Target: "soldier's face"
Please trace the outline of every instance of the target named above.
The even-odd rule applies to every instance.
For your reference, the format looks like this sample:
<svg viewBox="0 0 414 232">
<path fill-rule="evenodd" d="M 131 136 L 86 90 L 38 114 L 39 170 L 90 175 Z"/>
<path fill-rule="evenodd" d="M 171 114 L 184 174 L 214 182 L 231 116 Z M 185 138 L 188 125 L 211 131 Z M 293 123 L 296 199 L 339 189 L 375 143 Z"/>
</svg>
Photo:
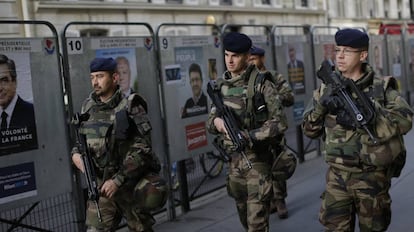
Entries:
<svg viewBox="0 0 414 232">
<path fill-rule="evenodd" d="M 226 67 L 229 72 L 233 74 L 241 74 L 245 69 L 247 65 L 248 59 L 248 54 L 244 53 L 236 53 L 225 50 L 225 59 Z"/>
<path fill-rule="evenodd" d="M 131 75 L 130 69 L 128 64 L 124 62 L 119 62 L 117 66 L 117 68 L 119 75 L 119 84 L 122 91 L 124 92 L 128 91 L 130 87 L 130 83 Z"/>
<path fill-rule="evenodd" d="M 115 73 L 111 76 L 109 72 L 103 71 L 100 71 L 96 72 L 92 72 L 90 75 L 91 83 L 96 95 L 102 99 L 103 101 L 110 98 L 114 93 L 116 89 L 117 81 L 118 77 L 116 76 L 119 75 Z"/>
<path fill-rule="evenodd" d="M 10 103 L 16 93 L 17 84 L 15 80 L 13 81 L 8 67 L 7 64 L 0 64 L 0 105 L 3 109 L 7 107 Z"/>
<path fill-rule="evenodd" d="M 193 93 L 194 96 L 199 96 L 201 91 L 202 83 L 201 76 L 199 72 L 190 72 L 190 83 Z"/>
<path fill-rule="evenodd" d="M 351 47 L 343 46 L 338 46 L 335 48 L 336 54 L 336 62 L 338 70 L 341 71 L 345 77 L 347 73 L 353 73 L 359 69 L 362 62 L 365 61 L 368 55 L 368 51 L 364 51 L 356 49 Z"/>
</svg>

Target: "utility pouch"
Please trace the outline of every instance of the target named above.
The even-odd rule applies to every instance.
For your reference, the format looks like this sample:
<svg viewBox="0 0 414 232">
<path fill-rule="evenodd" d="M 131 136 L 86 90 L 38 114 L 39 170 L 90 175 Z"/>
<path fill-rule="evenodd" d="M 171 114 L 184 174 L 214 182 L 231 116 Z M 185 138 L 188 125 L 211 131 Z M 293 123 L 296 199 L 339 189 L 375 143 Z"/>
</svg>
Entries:
<svg viewBox="0 0 414 232">
<path fill-rule="evenodd" d="M 265 112 L 267 112 L 267 108 L 266 103 L 264 97 L 262 93 L 258 91 L 256 91 L 253 97 L 253 101 L 255 113 L 257 114 Z"/>
<path fill-rule="evenodd" d="M 128 114 L 126 110 L 121 110 L 115 113 L 115 139 L 122 140 L 124 140 L 128 138 L 129 132 L 129 118 Z"/>
</svg>

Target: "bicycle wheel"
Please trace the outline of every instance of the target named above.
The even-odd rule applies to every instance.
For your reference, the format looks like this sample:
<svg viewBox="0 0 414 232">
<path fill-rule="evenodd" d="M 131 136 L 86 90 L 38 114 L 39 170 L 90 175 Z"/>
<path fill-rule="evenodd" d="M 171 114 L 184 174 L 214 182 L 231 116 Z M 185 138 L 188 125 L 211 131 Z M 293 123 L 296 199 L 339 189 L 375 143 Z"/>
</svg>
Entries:
<svg viewBox="0 0 414 232">
<path fill-rule="evenodd" d="M 203 170 L 204 174 L 211 178 L 214 178 L 220 175 L 223 169 L 224 163 L 224 161 L 217 155 L 212 152 L 208 152 L 200 155 L 200 163 Z"/>
</svg>

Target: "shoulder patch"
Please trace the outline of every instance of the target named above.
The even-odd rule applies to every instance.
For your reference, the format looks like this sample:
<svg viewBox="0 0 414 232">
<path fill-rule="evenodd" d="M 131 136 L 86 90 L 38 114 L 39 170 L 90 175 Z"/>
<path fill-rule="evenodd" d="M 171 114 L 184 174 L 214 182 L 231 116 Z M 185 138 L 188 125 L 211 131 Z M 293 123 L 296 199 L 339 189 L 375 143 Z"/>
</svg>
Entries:
<svg viewBox="0 0 414 232">
<path fill-rule="evenodd" d="M 128 98 L 128 109 L 130 112 L 130 113 L 134 114 L 134 112 L 137 109 L 135 108 L 140 108 L 142 107 L 145 112 L 146 113 L 148 112 L 148 108 L 147 103 L 143 97 L 136 93 L 132 93 Z M 135 113 L 139 113 L 137 112 L 135 112 Z M 139 107 L 140 105 L 141 107 Z"/>
<path fill-rule="evenodd" d="M 385 80 L 384 89 L 391 88 L 395 90 L 399 90 L 398 82 L 395 77 L 391 76 L 387 76 L 383 77 L 384 82 Z"/>
</svg>

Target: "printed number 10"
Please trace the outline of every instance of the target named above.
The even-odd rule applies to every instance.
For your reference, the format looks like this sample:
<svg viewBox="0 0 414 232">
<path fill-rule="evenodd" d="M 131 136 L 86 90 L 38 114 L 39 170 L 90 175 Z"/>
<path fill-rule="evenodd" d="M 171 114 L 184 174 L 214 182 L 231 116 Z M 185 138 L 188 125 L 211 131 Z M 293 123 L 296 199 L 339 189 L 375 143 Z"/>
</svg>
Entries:
<svg viewBox="0 0 414 232">
<path fill-rule="evenodd" d="M 73 40 L 69 41 L 68 45 L 70 46 L 70 50 L 75 51 L 73 50 L 79 51 L 83 48 L 82 47 L 81 41 L 77 40 Z"/>
</svg>

